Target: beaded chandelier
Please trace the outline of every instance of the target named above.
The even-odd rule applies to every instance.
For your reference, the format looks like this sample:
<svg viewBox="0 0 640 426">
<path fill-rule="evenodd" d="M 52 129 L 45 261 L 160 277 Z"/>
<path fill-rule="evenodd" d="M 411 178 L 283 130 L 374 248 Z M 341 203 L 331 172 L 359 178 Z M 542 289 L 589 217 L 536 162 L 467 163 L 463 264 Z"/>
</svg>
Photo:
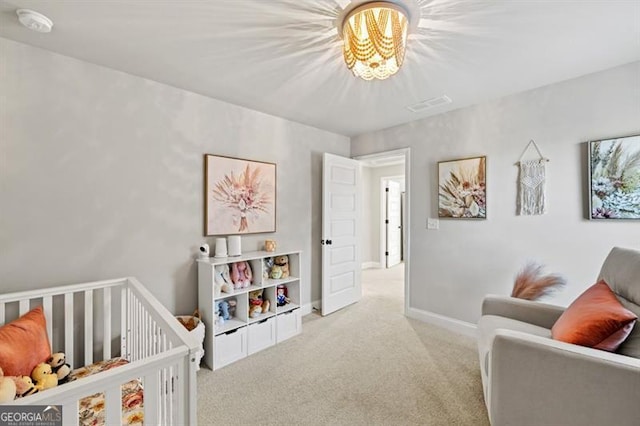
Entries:
<svg viewBox="0 0 640 426">
<path fill-rule="evenodd" d="M 396 73 L 402 65 L 404 58 L 408 24 L 408 12 L 398 4 L 386 1 L 379 1 L 364 4 L 349 12 L 342 23 L 342 28 L 344 44 L 343 52 L 346 65 L 355 75 L 365 80 L 379 79 L 383 80 Z"/>
</svg>

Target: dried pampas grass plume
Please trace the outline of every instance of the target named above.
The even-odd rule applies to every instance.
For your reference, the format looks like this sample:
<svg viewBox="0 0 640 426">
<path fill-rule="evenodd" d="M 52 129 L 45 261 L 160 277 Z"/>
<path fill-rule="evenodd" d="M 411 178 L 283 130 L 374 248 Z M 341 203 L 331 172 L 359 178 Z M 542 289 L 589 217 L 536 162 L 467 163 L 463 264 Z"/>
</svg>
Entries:
<svg viewBox="0 0 640 426">
<path fill-rule="evenodd" d="M 516 276 L 513 289 L 511 296 L 517 298 L 529 300 L 535 300 L 550 293 L 556 289 L 566 285 L 566 279 L 557 274 L 551 274 L 543 275 L 543 266 L 534 262 L 528 262 L 525 266 Z"/>
</svg>

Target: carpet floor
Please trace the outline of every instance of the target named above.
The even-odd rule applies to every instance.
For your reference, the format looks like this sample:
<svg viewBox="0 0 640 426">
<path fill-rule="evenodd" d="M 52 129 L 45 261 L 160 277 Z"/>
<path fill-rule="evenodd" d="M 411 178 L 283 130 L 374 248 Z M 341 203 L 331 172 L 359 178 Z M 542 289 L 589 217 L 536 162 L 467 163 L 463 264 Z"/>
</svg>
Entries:
<svg viewBox="0 0 640 426">
<path fill-rule="evenodd" d="M 361 301 L 326 317 L 313 314 L 304 317 L 302 334 L 214 372 L 202 367 L 198 374 L 198 422 L 202 425 L 489 425 L 484 404 L 475 341 L 440 328 L 407 318 L 403 314 L 403 265 L 388 270 L 374 269 L 363 271 L 363 297 Z"/>
</svg>

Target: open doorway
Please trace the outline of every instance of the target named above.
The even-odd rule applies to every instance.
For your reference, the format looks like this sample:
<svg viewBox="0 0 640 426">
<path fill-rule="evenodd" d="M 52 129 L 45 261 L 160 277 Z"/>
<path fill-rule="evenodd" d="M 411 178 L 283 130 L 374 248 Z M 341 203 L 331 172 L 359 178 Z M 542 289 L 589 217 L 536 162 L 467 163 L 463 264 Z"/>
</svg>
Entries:
<svg viewBox="0 0 640 426">
<path fill-rule="evenodd" d="M 407 313 L 409 293 L 408 266 L 409 262 L 409 210 L 408 206 L 409 172 L 409 148 L 356 157 L 362 164 L 362 250 L 361 255 L 363 271 L 362 282 L 363 294 L 369 293 L 381 296 L 393 294 L 395 299 L 401 295 L 405 314 Z M 388 288 L 381 292 L 376 287 L 381 286 L 388 286 L 392 283 L 397 289 L 390 293 Z"/>
</svg>

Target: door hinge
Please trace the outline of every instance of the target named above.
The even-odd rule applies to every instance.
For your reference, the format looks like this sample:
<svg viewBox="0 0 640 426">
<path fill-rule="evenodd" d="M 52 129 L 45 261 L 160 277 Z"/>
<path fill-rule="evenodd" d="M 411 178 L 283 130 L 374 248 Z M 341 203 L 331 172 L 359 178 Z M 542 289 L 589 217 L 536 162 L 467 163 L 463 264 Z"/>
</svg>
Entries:
<svg viewBox="0 0 640 426">
<path fill-rule="evenodd" d="M 387 188 L 389 187 L 385 188 L 385 192 L 389 192 L 389 188 Z"/>
<path fill-rule="evenodd" d="M 389 220 L 387 218 L 385 221 L 385 224 L 389 224 Z"/>
<path fill-rule="evenodd" d="M 389 252 L 387 252 L 389 251 L 385 252 L 385 256 L 389 256 Z"/>
</svg>

